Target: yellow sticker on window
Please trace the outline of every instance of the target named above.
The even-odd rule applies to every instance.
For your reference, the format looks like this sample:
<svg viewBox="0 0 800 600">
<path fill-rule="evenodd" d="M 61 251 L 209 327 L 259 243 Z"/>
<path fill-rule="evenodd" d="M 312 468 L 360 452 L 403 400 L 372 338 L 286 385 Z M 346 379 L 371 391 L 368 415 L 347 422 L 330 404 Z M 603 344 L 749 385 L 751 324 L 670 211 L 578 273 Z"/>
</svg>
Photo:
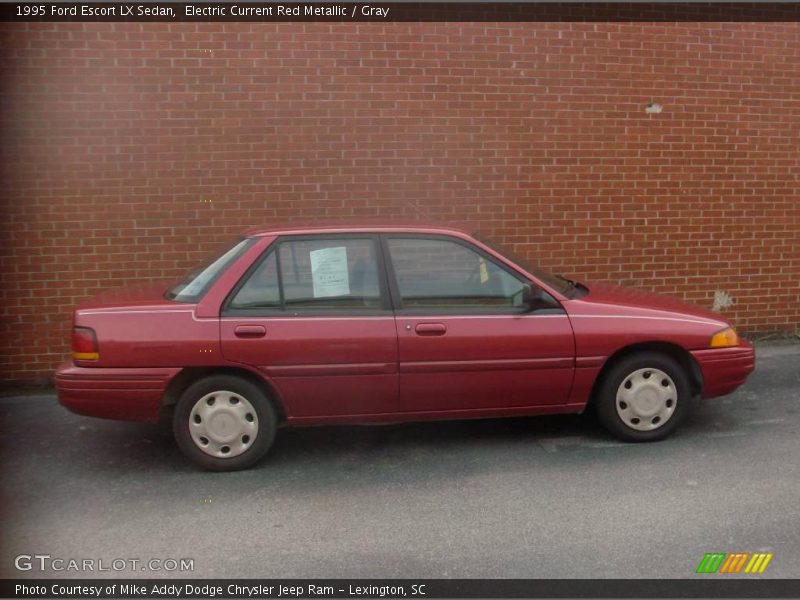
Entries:
<svg viewBox="0 0 800 600">
<path fill-rule="evenodd" d="M 480 277 L 480 281 L 482 285 L 488 282 L 489 278 L 486 262 L 483 258 L 479 258 Z"/>
</svg>

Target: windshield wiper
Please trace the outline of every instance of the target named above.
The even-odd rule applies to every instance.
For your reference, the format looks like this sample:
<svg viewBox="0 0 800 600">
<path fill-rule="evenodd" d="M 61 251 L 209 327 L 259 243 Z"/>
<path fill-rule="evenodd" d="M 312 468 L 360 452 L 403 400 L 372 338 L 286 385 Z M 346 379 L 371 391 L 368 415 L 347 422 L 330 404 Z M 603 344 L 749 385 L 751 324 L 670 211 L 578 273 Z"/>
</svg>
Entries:
<svg viewBox="0 0 800 600">
<path fill-rule="evenodd" d="M 572 296 L 577 293 L 578 290 L 586 290 L 585 286 L 580 283 L 563 276 L 564 275 L 556 275 L 556 277 L 566 282 L 567 286 L 562 292 L 563 293 L 569 292 L 569 295 Z"/>
<path fill-rule="evenodd" d="M 565 277 L 563 275 L 557 274 L 555 276 L 564 281 L 568 283 L 570 287 L 574 288 L 578 287 L 578 285 L 575 281 Z"/>
</svg>

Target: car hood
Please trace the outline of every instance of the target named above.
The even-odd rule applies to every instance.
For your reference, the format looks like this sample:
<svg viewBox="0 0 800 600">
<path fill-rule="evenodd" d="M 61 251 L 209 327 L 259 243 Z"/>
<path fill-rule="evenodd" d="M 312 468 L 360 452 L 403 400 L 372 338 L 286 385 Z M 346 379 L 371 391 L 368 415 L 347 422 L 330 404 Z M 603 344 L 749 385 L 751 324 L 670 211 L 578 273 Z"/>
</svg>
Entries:
<svg viewBox="0 0 800 600">
<path fill-rule="evenodd" d="M 77 306 L 78 310 L 104 308 L 115 308 L 133 306 L 146 306 L 163 305 L 174 306 L 175 303 L 164 297 L 165 292 L 173 281 L 160 281 L 158 282 L 146 282 L 102 292 L 89 299 L 83 301 Z"/>
<path fill-rule="evenodd" d="M 589 290 L 588 294 L 580 299 L 582 303 L 624 308 L 639 309 L 650 311 L 666 312 L 681 315 L 687 315 L 723 324 L 727 324 L 722 316 L 712 311 L 686 302 L 674 297 L 657 294 L 633 288 L 616 285 L 592 282 L 585 285 Z"/>
</svg>

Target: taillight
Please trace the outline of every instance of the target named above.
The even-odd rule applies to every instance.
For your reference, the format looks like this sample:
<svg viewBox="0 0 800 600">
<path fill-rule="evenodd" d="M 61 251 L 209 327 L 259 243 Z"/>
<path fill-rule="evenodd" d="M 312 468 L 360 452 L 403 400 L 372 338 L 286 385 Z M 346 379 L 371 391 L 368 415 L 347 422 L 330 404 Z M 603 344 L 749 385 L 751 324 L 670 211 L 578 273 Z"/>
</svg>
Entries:
<svg viewBox="0 0 800 600">
<path fill-rule="evenodd" d="M 72 334 L 72 355 L 74 360 L 99 360 L 99 350 L 96 335 L 93 329 L 85 327 L 74 327 Z"/>
</svg>

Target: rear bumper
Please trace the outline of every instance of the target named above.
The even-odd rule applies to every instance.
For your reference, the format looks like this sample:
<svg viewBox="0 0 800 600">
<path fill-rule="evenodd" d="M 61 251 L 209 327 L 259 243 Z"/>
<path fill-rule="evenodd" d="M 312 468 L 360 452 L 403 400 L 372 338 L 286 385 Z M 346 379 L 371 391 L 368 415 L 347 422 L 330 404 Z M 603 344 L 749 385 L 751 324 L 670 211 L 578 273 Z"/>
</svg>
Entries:
<svg viewBox="0 0 800 600">
<path fill-rule="evenodd" d="M 131 421 L 157 422 L 160 403 L 169 382 L 180 369 L 176 368 L 93 368 L 77 367 L 70 361 L 58 367 L 55 374 L 55 383 L 59 402 L 71 411 L 79 414 L 103 418 Z"/>
<path fill-rule="evenodd" d="M 724 395 L 730 393 L 743 384 L 755 367 L 755 352 L 751 344 L 743 340 L 740 346 L 732 348 L 721 348 L 698 350 L 691 352 L 701 369 L 703 380 L 702 398 L 709 398 Z"/>
</svg>

